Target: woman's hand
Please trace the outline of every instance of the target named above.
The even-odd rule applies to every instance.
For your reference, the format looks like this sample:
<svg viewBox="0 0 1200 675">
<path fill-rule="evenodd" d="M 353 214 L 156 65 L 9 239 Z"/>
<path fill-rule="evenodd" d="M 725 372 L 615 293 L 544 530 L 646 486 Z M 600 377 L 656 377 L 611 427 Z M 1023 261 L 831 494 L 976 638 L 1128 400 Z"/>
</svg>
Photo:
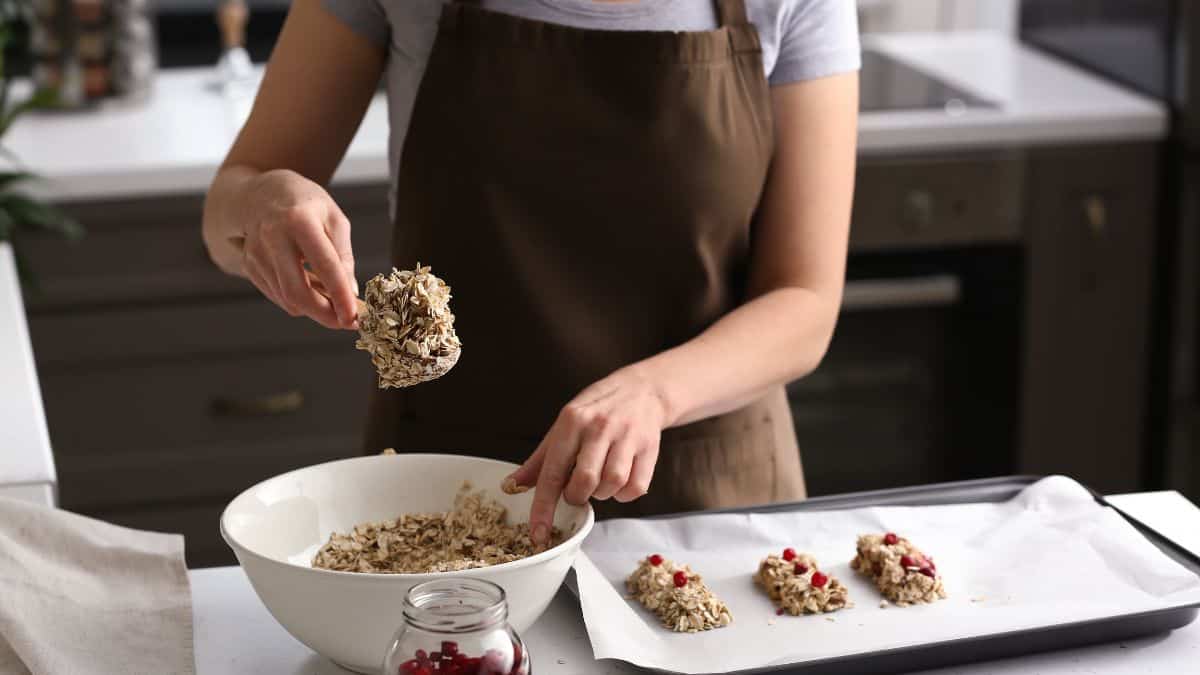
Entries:
<svg viewBox="0 0 1200 675">
<path fill-rule="evenodd" d="M 519 486 L 537 485 L 530 520 L 532 539 L 539 544 L 548 540 L 557 504 L 561 495 L 569 504 L 582 505 L 590 498 L 631 501 L 647 493 L 658 456 L 661 431 L 669 425 L 667 405 L 655 384 L 637 366 L 620 370 L 588 387 L 565 406 L 537 449 L 509 481 Z"/>
<path fill-rule="evenodd" d="M 353 328 L 357 314 L 357 294 L 350 234 L 350 223 L 324 188 L 294 171 L 276 170 L 259 173 L 232 166 L 222 172 L 230 175 L 218 178 L 217 185 L 224 179 L 234 183 L 226 192 L 230 197 L 222 210 L 225 217 L 205 219 L 204 238 L 214 262 L 224 271 L 247 278 L 270 300 L 293 316 L 306 316 L 329 328 Z M 314 282 L 304 268 L 307 262 L 328 297 L 314 288 Z"/>
</svg>

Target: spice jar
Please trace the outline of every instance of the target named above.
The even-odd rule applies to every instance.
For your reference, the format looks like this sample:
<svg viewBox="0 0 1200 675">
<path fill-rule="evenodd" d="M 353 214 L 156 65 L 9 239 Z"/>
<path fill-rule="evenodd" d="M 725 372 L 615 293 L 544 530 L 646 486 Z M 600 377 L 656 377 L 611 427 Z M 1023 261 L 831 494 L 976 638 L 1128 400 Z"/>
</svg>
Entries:
<svg viewBox="0 0 1200 675">
<path fill-rule="evenodd" d="M 407 594 L 402 607 L 403 623 L 396 633 L 384 658 L 383 675 L 531 675 L 530 657 L 521 639 L 508 623 L 508 605 L 503 589 L 491 582 L 468 578 L 450 578 L 417 584 Z"/>
</svg>

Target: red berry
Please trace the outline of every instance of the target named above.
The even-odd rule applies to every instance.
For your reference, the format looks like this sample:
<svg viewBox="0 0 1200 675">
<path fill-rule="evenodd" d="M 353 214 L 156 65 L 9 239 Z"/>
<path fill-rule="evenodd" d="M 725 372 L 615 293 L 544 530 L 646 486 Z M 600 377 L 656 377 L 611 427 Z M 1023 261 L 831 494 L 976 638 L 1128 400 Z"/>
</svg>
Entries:
<svg viewBox="0 0 1200 675">
<path fill-rule="evenodd" d="M 429 658 L 433 661 L 440 661 L 442 657 L 441 652 L 435 651 L 429 654 Z"/>
<path fill-rule="evenodd" d="M 415 653 L 415 657 L 417 661 L 421 662 L 425 662 L 429 660 L 428 655 L 426 651 L 422 649 L 418 649 Z"/>
<path fill-rule="evenodd" d="M 885 545 L 894 545 L 898 543 L 899 537 L 894 533 L 889 532 L 884 536 L 883 540 Z"/>
<path fill-rule="evenodd" d="M 459 666 L 447 661 L 448 662 L 443 662 L 442 666 L 438 670 L 438 672 L 448 675 L 463 675 L 463 671 Z"/>
<path fill-rule="evenodd" d="M 648 561 L 652 566 L 659 566 L 663 561 L 663 557 L 658 554 L 653 554 L 649 556 Z"/>
<path fill-rule="evenodd" d="M 417 670 L 420 666 L 419 662 L 414 659 L 403 662 L 400 664 L 398 672 L 401 675 L 410 675 L 415 674 Z"/>
<path fill-rule="evenodd" d="M 933 578 L 937 575 L 933 568 L 927 566 L 922 568 L 918 571 L 928 577 Z"/>
<path fill-rule="evenodd" d="M 914 561 L 910 556 L 906 555 L 902 555 L 900 559 L 900 565 L 904 568 L 909 568 L 917 566 Z"/>
<path fill-rule="evenodd" d="M 787 561 L 791 561 L 795 559 L 797 554 L 794 549 L 789 547 L 783 550 L 782 555 L 783 560 Z"/>
<path fill-rule="evenodd" d="M 520 645 L 516 643 L 513 643 L 513 665 L 508 675 L 522 675 L 524 671 L 522 664 L 522 651 Z"/>
<path fill-rule="evenodd" d="M 776 614 L 778 616 L 782 616 L 785 612 L 784 607 L 783 609 L 782 607 L 777 609 Z"/>
<path fill-rule="evenodd" d="M 797 563 L 794 567 L 794 574 L 798 576 L 806 574 L 810 570 L 807 566 L 801 563 Z"/>
<path fill-rule="evenodd" d="M 821 588 L 825 586 L 828 581 L 828 577 L 824 574 L 818 571 L 813 574 L 810 582 L 814 587 Z"/>
<path fill-rule="evenodd" d="M 444 656 L 455 657 L 458 653 L 458 646 L 457 642 L 451 641 L 443 641 L 441 644 L 441 652 Z"/>
<path fill-rule="evenodd" d="M 682 571 L 676 571 L 673 576 L 673 582 L 675 586 L 681 588 L 687 585 L 688 581 L 688 577 L 686 573 Z"/>
</svg>

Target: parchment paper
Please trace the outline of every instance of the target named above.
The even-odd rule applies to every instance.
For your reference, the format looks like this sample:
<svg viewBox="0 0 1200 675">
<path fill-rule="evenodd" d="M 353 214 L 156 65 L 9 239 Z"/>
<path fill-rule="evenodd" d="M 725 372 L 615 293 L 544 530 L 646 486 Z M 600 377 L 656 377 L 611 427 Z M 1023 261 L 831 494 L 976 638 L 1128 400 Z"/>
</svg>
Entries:
<svg viewBox="0 0 1200 675">
<path fill-rule="evenodd" d="M 1081 485 L 1065 477 L 1051 477 L 1034 484 L 1007 503 L 919 507 L 880 507 L 828 512 L 695 516 L 659 521 L 619 520 L 597 523 L 575 565 L 584 618 L 596 658 L 617 658 L 644 667 L 684 673 L 722 672 L 792 663 L 1129 613 L 1200 601 L 1200 578 L 1164 555 L 1115 512 L 1099 505 Z M 624 580 L 640 558 L 654 552 L 691 566 L 732 610 L 733 625 L 699 634 L 675 634 L 661 627 L 654 616 L 625 595 Z M 881 608 L 878 591 L 849 568 L 857 534 L 888 531 L 905 536 L 936 560 L 950 598 L 928 605 Z M 776 616 L 774 606 L 750 579 L 762 558 L 787 546 L 815 555 L 820 566 L 847 585 L 856 607 L 828 614 L 797 617 Z"/>
</svg>

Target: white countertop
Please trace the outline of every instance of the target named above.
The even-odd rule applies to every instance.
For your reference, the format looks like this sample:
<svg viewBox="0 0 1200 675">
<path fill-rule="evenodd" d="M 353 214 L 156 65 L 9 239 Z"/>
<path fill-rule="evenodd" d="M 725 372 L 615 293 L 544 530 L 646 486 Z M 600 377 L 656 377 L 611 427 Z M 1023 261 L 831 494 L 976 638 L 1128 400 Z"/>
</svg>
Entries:
<svg viewBox="0 0 1200 675">
<path fill-rule="evenodd" d="M 864 113 L 861 118 L 859 143 L 862 154 L 968 149 L 1025 145 L 1162 139 L 1168 120 L 1163 106 L 1031 50 L 1003 33 L 938 33 L 863 37 L 864 45 L 907 62 L 1000 104 L 996 110 L 971 110 L 955 117 L 940 111 Z M 210 88 L 211 72 L 207 69 L 164 70 L 156 82 L 156 94 L 146 105 L 84 113 L 45 113 L 24 117 L 8 134 L 5 145 L 33 169 L 51 180 L 38 189 L 42 195 L 64 200 L 204 191 L 249 111 L 249 95 L 223 97 Z M 376 96 L 334 180 L 342 182 L 383 181 L 388 176 L 386 101 Z"/>
<path fill-rule="evenodd" d="M 350 672 L 315 654 L 288 635 L 259 601 L 239 567 L 226 567 L 191 571 L 194 606 L 197 667 L 198 675 L 248 675 L 261 673 L 275 675 L 343 675 Z M 1091 647 L 1047 653 L 929 671 L 924 675 L 1030 675 L 1176 675 L 1193 672 L 1200 657 L 1200 620 L 1165 635 Z M 577 600 L 564 587 L 543 616 L 525 635 L 537 675 L 598 675 L 645 672 L 616 661 L 594 661 Z M 1122 508 L 1131 508 L 1139 519 L 1156 528 L 1172 525 L 1194 532 L 1200 530 L 1200 511 L 1176 493 L 1147 494 L 1113 500 Z"/>
<path fill-rule="evenodd" d="M 10 496 L 47 503 L 53 494 L 52 486 L 56 480 L 49 438 L 35 366 L 12 249 L 7 243 L 0 243 L 0 384 L 0 457 L 0 496 Z"/>
</svg>

